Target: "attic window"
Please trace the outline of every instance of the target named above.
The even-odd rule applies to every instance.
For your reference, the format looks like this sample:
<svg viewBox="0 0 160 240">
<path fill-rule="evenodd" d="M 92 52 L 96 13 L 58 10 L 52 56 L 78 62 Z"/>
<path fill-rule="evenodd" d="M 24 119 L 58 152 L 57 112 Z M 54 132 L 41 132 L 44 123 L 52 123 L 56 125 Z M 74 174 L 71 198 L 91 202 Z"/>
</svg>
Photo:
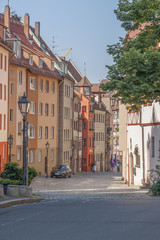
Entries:
<svg viewBox="0 0 160 240">
<path fill-rule="evenodd" d="M 51 70 L 54 71 L 54 61 L 51 61 Z"/>
<path fill-rule="evenodd" d="M 33 55 L 29 55 L 29 64 L 32 65 L 33 65 Z"/>
<path fill-rule="evenodd" d="M 39 61 L 39 67 L 42 68 L 43 66 L 43 60 L 40 56 Z"/>
<path fill-rule="evenodd" d="M 14 49 L 13 49 L 15 53 L 17 58 L 20 59 L 21 59 L 21 42 L 19 41 L 14 41 Z"/>
</svg>

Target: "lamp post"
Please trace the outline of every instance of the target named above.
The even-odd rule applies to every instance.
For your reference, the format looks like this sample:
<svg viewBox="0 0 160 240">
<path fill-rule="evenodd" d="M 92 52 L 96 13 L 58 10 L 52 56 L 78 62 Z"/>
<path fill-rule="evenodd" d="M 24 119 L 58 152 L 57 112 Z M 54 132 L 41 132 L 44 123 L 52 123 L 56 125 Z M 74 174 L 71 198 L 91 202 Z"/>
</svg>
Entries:
<svg viewBox="0 0 160 240">
<path fill-rule="evenodd" d="M 11 149 L 13 142 L 13 136 L 10 134 L 9 138 L 8 136 L 9 149 L 9 162 L 11 162 Z"/>
<path fill-rule="evenodd" d="M 50 146 L 49 142 L 47 141 L 46 145 L 45 143 L 47 155 L 46 170 L 46 178 L 48 178 L 48 150 Z"/>
<path fill-rule="evenodd" d="M 22 177 L 23 185 L 25 185 L 25 174 L 26 158 L 26 145 L 25 132 L 26 128 L 25 124 L 26 120 L 26 116 L 29 110 L 30 105 L 30 101 L 27 98 L 25 94 L 25 92 L 23 96 L 18 102 L 18 106 L 23 118 L 23 175 Z"/>
</svg>

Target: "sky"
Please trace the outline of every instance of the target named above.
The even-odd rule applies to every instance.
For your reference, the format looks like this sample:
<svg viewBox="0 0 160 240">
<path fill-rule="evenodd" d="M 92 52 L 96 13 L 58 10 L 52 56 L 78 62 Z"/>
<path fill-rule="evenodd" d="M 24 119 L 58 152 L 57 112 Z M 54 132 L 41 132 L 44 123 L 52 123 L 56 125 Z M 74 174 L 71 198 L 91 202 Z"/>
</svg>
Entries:
<svg viewBox="0 0 160 240">
<path fill-rule="evenodd" d="M 120 37 L 124 37 L 126 32 L 121 28 L 121 24 L 117 19 L 113 11 L 117 8 L 118 0 L 26 0 L 28 1 L 20 0 L 9 0 L 9 4 L 12 12 L 14 12 L 23 19 L 26 12 L 30 14 L 30 24 L 33 28 L 36 21 L 40 21 L 41 27 L 41 35 L 51 49 L 54 45 L 54 53 L 56 53 L 60 56 L 64 56 L 71 47 L 72 51 L 66 57 L 67 60 L 71 59 L 82 74 L 84 76 L 86 68 L 86 75 L 91 83 L 96 83 L 107 77 L 107 69 L 104 65 L 112 65 L 112 57 L 106 52 L 107 46 L 117 43 Z M 4 7 L 8 4 L 8 0 L 0 0 L 0 12 L 4 14 Z"/>
</svg>

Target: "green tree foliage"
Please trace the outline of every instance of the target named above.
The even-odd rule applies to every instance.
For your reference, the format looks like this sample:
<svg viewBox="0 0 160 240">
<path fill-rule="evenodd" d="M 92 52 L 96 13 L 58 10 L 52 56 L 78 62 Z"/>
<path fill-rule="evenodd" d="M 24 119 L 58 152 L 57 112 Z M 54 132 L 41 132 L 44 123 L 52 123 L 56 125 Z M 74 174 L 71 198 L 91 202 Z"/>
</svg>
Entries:
<svg viewBox="0 0 160 240">
<path fill-rule="evenodd" d="M 140 105 L 145 103 L 146 101 L 159 100 L 160 92 L 160 49 L 158 48 L 160 40 L 160 0 L 119 0 L 118 8 L 114 11 L 118 19 L 122 22 L 122 26 L 127 33 L 126 38 L 121 38 L 117 44 L 108 46 L 107 51 L 113 58 L 114 64 L 111 66 L 106 66 L 108 69 L 108 74 L 107 78 L 111 81 L 101 85 L 103 90 L 115 91 L 115 96 L 125 104 L 131 104 L 133 109 L 136 110 Z M 137 34 L 133 38 L 133 31 L 135 34 L 135 30 Z"/>
<path fill-rule="evenodd" d="M 10 180 L 8 182 L 14 181 L 16 182 L 17 180 L 17 184 L 22 184 L 22 168 L 19 168 L 19 167 L 18 163 L 8 163 L 6 164 L 5 165 L 4 172 L 1 173 L 1 177 L 6 180 Z M 35 169 L 33 168 L 28 167 L 28 181 L 30 186 L 31 181 L 38 175 Z"/>
</svg>

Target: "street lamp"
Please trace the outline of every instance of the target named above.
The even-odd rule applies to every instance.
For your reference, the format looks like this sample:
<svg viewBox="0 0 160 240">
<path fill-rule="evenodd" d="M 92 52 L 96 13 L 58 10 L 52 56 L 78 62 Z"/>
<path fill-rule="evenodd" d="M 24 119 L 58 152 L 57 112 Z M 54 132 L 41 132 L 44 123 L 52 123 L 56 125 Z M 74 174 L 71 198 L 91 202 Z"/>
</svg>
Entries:
<svg viewBox="0 0 160 240">
<path fill-rule="evenodd" d="M 11 162 L 11 149 L 13 142 L 13 136 L 10 134 L 9 138 L 8 136 L 9 149 L 9 162 Z"/>
<path fill-rule="evenodd" d="M 48 178 L 48 150 L 50 146 L 49 142 L 47 141 L 46 145 L 45 143 L 47 153 L 47 157 L 46 168 L 46 178 Z"/>
<path fill-rule="evenodd" d="M 23 175 L 22 177 L 23 185 L 25 185 L 25 173 L 26 157 L 26 151 L 25 136 L 25 130 L 26 130 L 25 128 L 26 116 L 29 110 L 30 105 L 30 101 L 27 98 L 25 94 L 25 92 L 23 96 L 18 102 L 18 106 L 21 113 L 23 117 Z"/>
</svg>

